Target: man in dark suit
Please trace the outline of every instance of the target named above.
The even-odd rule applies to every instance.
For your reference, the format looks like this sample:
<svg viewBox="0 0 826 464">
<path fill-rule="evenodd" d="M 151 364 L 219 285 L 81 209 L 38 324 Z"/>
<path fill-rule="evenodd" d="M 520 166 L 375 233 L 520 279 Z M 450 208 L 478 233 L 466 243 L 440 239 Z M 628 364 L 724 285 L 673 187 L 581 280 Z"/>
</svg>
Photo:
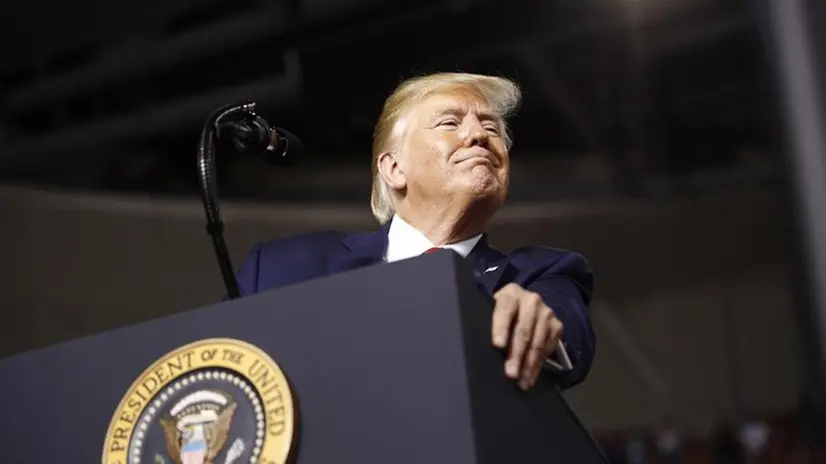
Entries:
<svg viewBox="0 0 826 464">
<path fill-rule="evenodd" d="M 282 239 L 255 245 L 237 275 L 243 296 L 365 266 L 411 258 L 436 249 L 450 249 L 471 261 L 480 279 L 495 300 L 491 329 L 492 344 L 507 351 L 504 372 L 524 389 L 532 387 L 541 370 L 562 343 L 572 365 L 561 377 L 562 388 L 573 386 L 585 379 L 594 357 L 595 339 L 588 314 L 592 290 L 592 274 L 589 265 L 578 253 L 543 247 L 522 247 L 507 255 L 489 245 L 484 232 L 488 222 L 504 202 L 509 184 L 509 151 L 511 144 L 505 120 L 520 104 L 521 94 L 515 83 L 502 78 L 462 73 L 442 73 L 415 78 L 402 83 L 386 102 L 375 131 L 372 162 L 373 175 L 372 210 L 381 227 L 377 231 L 351 235 L 338 232 L 323 232 Z"/>
</svg>

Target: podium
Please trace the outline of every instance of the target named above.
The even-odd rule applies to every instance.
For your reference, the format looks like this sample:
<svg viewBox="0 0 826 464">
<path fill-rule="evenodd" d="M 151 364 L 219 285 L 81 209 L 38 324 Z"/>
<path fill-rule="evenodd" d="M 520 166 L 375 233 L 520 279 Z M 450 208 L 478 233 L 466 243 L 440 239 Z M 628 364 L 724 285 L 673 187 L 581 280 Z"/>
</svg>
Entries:
<svg viewBox="0 0 826 464">
<path fill-rule="evenodd" d="M 491 298 L 478 289 L 470 268 L 453 252 L 442 252 L 389 264 L 381 264 L 97 334 L 0 360 L 0 463 L 207 463 L 222 464 L 295 462 L 300 464 L 353 463 L 407 464 L 420 463 L 600 463 L 607 461 L 555 386 L 551 374 L 543 374 L 532 390 L 523 393 L 504 373 L 505 354 L 490 342 Z"/>
</svg>

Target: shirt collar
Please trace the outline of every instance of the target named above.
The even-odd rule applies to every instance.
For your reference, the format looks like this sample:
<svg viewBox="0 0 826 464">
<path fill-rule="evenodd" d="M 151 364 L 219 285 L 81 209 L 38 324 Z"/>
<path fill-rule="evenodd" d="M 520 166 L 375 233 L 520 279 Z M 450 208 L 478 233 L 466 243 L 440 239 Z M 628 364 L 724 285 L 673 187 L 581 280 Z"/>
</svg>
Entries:
<svg viewBox="0 0 826 464">
<path fill-rule="evenodd" d="M 423 234 L 396 214 L 392 220 L 388 232 L 387 247 L 385 253 L 385 261 L 392 262 L 418 256 L 434 246 Z M 452 249 L 463 257 L 467 257 L 482 237 L 482 233 L 471 238 L 455 243 L 444 245 L 440 248 Z"/>
</svg>

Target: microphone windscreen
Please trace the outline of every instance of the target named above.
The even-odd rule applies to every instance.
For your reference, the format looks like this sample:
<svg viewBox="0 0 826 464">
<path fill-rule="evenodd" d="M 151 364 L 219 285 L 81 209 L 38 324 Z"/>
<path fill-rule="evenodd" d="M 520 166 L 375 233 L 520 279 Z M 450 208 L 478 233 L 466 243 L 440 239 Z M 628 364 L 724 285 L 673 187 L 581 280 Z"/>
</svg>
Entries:
<svg viewBox="0 0 826 464">
<path fill-rule="evenodd" d="M 271 164 L 282 166 L 291 166 L 297 163 L 299 157 L 303 154 L 304 148 L 303 144 L 297 136 L 282 128 L 276 127 L 273 131 L 274 140 L 272 140 L 270 145 L 272 149 L 267 151 L 264 157 L 265 161 Z"/>
</svg>

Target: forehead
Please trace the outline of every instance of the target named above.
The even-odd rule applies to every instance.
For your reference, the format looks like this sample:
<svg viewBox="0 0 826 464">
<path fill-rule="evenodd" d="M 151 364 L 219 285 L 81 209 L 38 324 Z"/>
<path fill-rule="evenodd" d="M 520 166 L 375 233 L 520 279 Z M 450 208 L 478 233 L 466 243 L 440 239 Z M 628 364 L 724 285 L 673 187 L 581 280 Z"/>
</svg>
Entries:
<svg viewBox="0 0 826 464">
<path fill-rule="evenodd" d="M 491 109 L 485 98 L 477 92 L 469 89 L 458 89 L 454 90 L 434 93 L 424 98 L 412 107 L 412 112 L 420 117 L 430 117 L 437 116 L 447 113 L 454 113 L 459 112 L 464 113 L 473 112 L 479 114 L 491 115 Z"/>
</svg>

